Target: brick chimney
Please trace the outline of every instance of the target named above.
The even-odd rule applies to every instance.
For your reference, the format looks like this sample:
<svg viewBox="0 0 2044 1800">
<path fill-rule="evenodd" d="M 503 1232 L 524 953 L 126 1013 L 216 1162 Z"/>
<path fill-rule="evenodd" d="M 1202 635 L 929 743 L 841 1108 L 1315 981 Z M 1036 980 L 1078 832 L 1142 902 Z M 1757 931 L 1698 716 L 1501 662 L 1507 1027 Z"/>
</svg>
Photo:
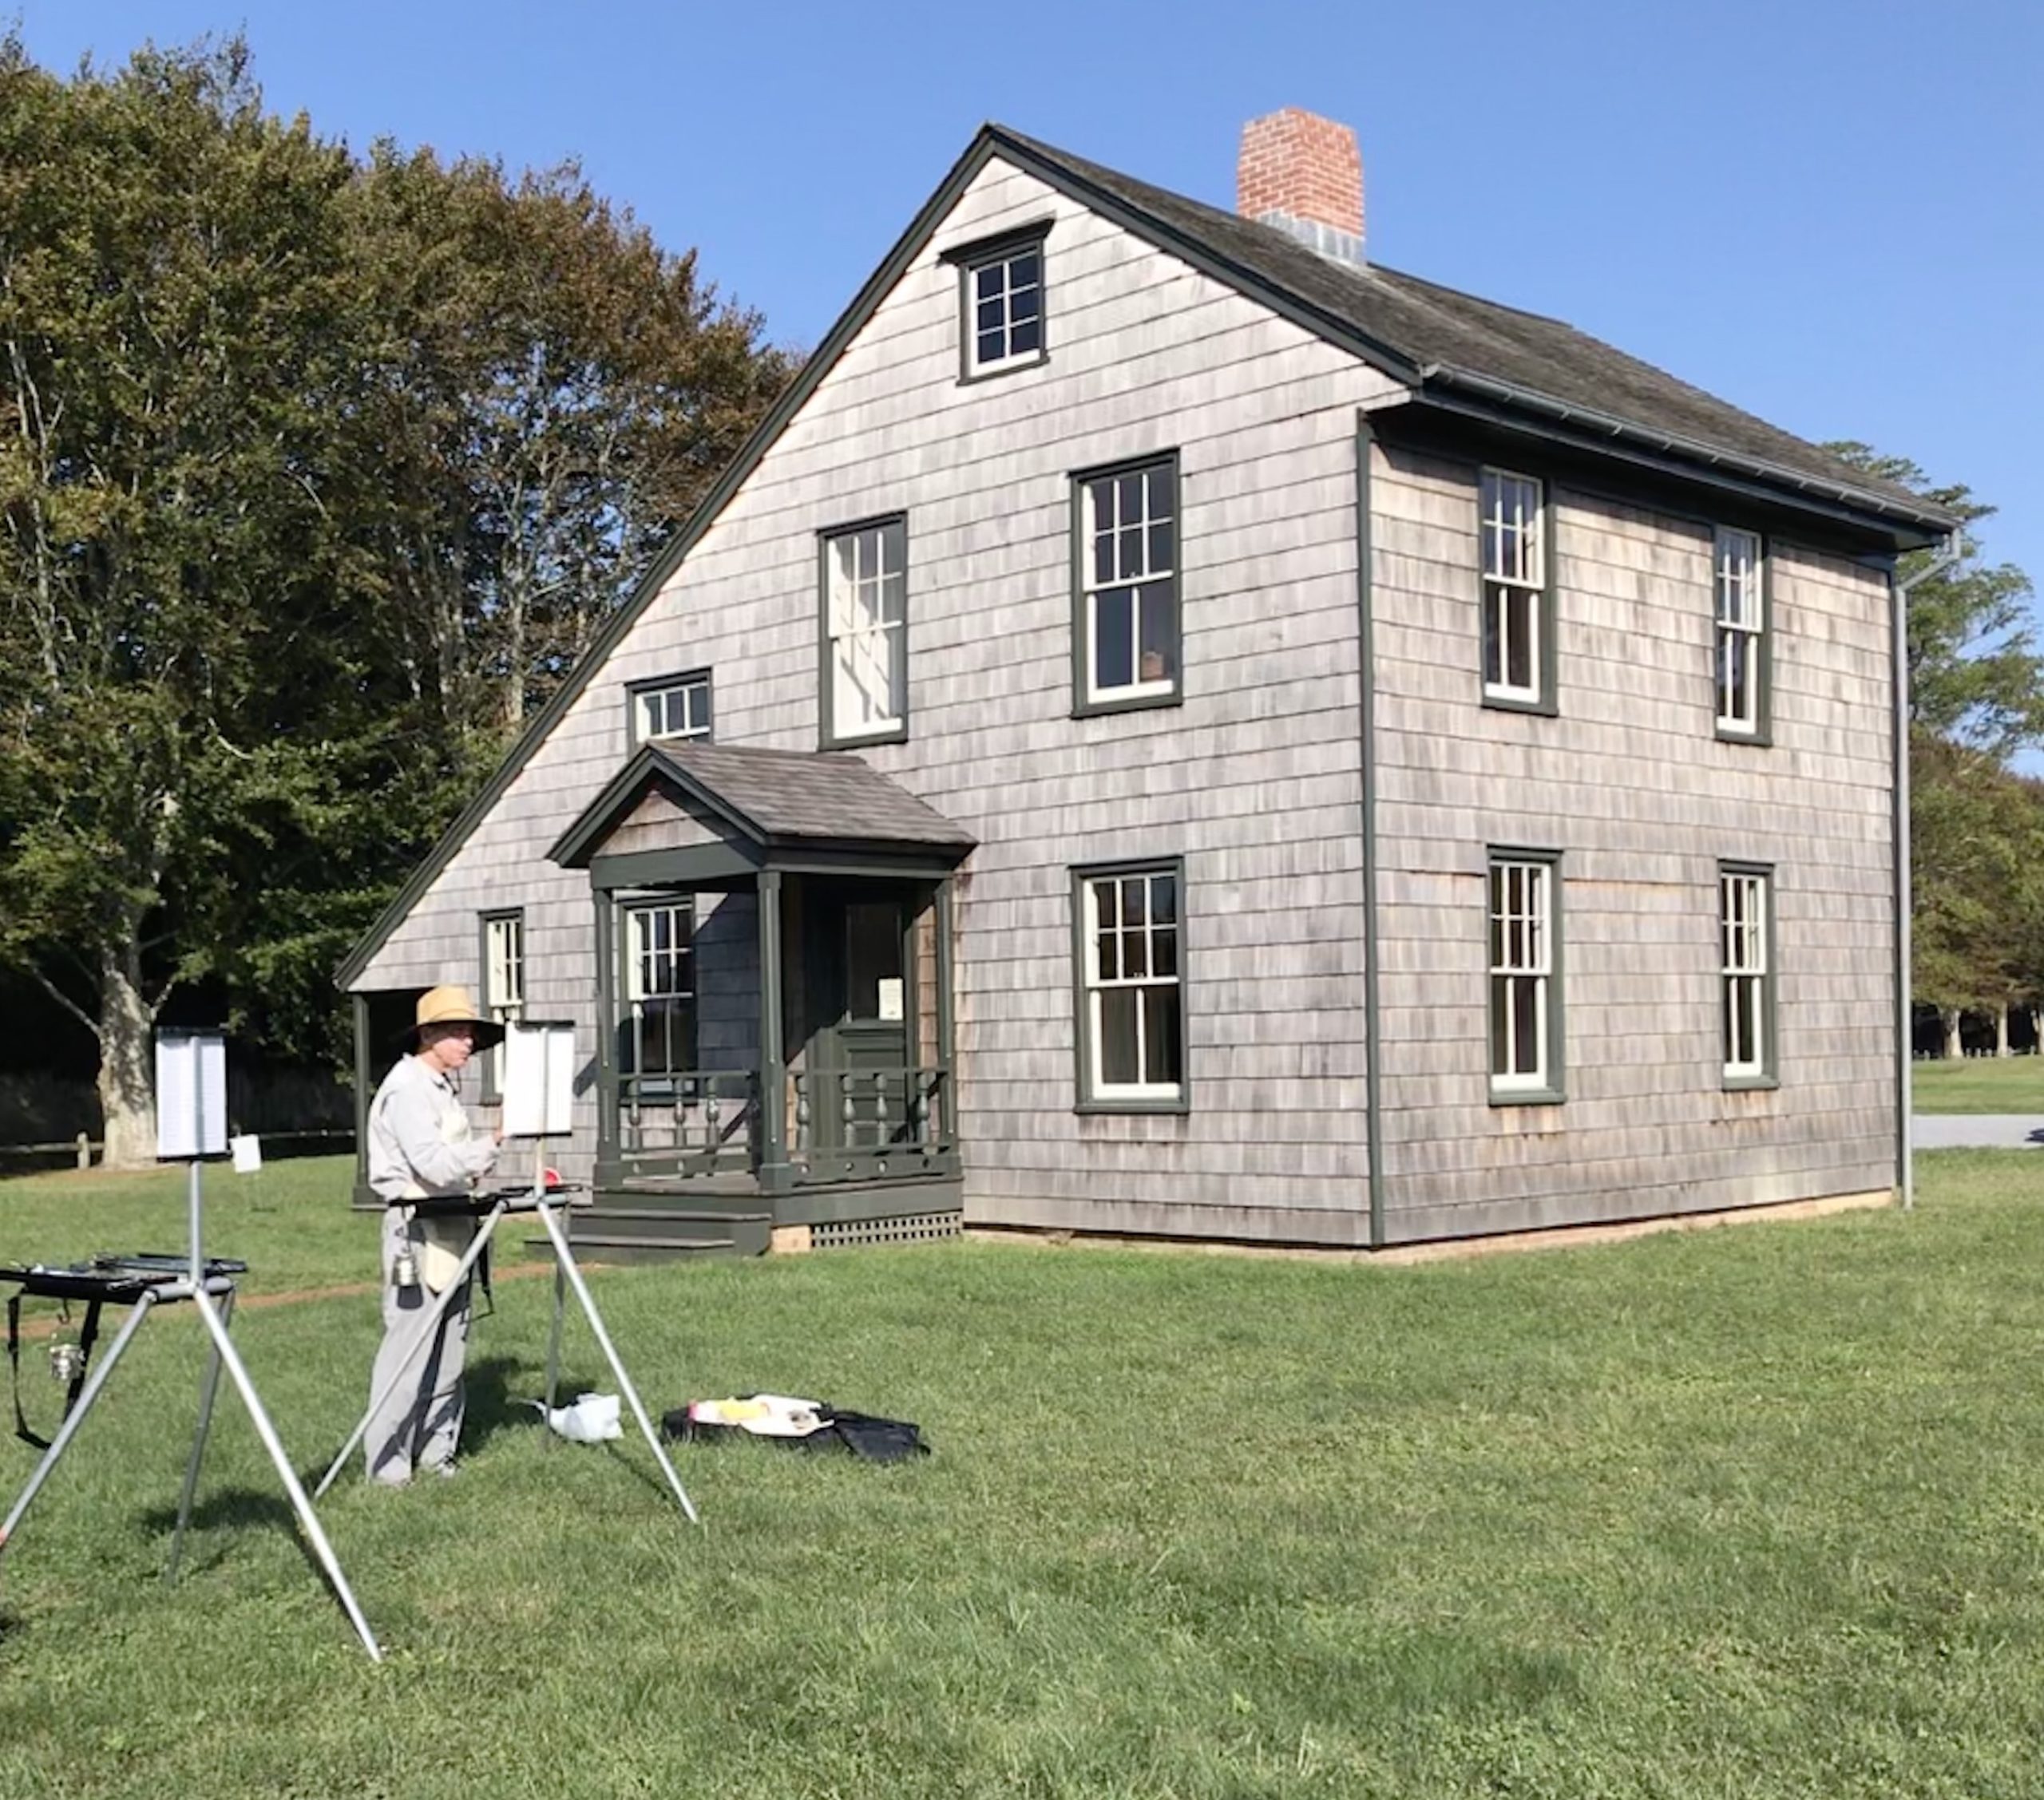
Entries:
<svg viewBox="0 0 2044 1800">
<path fill-rule="evenodd" d="M 1331 259 L 1360 264 L 1365 261 L 1362 172 L 1357 142 L 1351 129 L 1297 109 L 1288 108 L 1249 122 L 1243 129 L 1238 168 L 1238 212 L 1242 216 L 1277 227 Z"/>
</svg>

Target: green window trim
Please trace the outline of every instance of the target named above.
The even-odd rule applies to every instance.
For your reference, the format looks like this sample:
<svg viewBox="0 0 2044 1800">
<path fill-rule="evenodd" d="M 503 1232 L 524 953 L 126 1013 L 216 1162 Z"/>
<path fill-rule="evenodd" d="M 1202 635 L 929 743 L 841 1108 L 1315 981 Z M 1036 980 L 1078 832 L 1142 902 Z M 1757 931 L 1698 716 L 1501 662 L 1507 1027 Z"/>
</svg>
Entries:
<svg viewBox="0 0 2044 1800">
<path fill-rule="evenodd" d="M 1552 717 L 1559 712 L 1554 500 L 1551 484 L 1542 477 L 1485 464 L 1479 470 L 1476 493 L 1479 582 L 1478 678 L 1480 702 L 1487 709 Z M 1503 548 L 1503 536 L 1491 503 L 1494 493 L 1502 495 L 1509 484 L 1530 486 L 1536 496 L 1532 517 L 1539 536 L 1530 572 L 1522 560 L 1515 575 L 1493 570 L 1491 550 Z M 1523 641 L 1528 625 L 1535 641 L 1525 664 L 1531 681 L 1509 680 L 1512 643 Z M 1495 681 L 1491 669 L 1494 643 L 1499 667 Z M 1521 628 L 1510 629 L 1515 618 Z"/>
<path fill-rule="evenodd" d="M 1183 702 L 1182 606 L 1184 541 L 1182 489 L 1178 452 L 1175 449 L 1073 472 L 1070 477 L 1073 717 L 1086 717 L 1180 705 Z M 1118 659 L 1126 639 L 1127 679 L 1096 681 L 1102 650 Z M 1127 618 L 1109 619 L 1101 630 L 1103 611 L 1119 611 L 1114 595 L 1126 595 Z"/>
<path fill-rule="evenodd" d="M 1045 365 L 1049 360 L 1049 289 L 1045 243 L 1054 221 L 1046 219 L 943 251 L 939 260 L 957 267 L 959 280 L 959 386 L 992 380 Z M 1016 336 L 1034 337 L 1033 345 L 982 362 L 983 338 L 979 310 L 983 304 L 996 309 L 1000 317 L 986 321 L 988 330 L 1012 340 Z M 1006 271 L 997 293 L 980 294 L 981 271 L 998 268 Z M 1033 303 L 1033 317 L 1025 310 Z"/>
<path fill-rule="evenodd" d="M 1717 866 L 1717 896 L 1720 1074 L 1725 1091 L 1771 1090 L 1780 1088 L 1778 1015 L 1777 886 L 1774 866 L 1757 862 L 1723 860 Z M 1736 1054 L 1735 1031 L 1745 1036 L 1749 1054 Z M 1762 916 L 1757 923 L 1751 920 L 1751 907 L 1757 896 Z M 1751 967 L 1756 954 L 1763 965 L 1757 971 Z M 1735 929 L 1744 943 L 1734 943 Z"/>
<path fill-rule="evenodd" d="M 628 754 L 654 736 L 680 736 L 706 742 L 714 735 L 714 698 L 711 669 L 704 667 L 633 681 L 626 685 L 626 746 Z M 686 694 L 687 728 L 679 733 L 652 733 L 642 730 L 641 707 L 651 696 Z"/>
<path fill-rule="evenodd" d="M 1183 856 L 1169 856 L 1075 866 L 1072 870 L 1072 976 L 1075 1090 L 1075 1112 L 1082 1115 L 1127 1114 L 1186 1115 L 1191 1111 L 1186 882 Z M 1131 1023 L 1140 1058 L 1149 1048 L 1143 1037 L 1149 1019 L 1142 996 L 1153 987 L 1175 993 L 1175 1038 L 1162 1054 L 1175 1062 L 1177 1078 L 1169 1092 L 1117 1091 L 1099 1078 L 1099 1047 L 1095 1042 L 1095 995 L 1134 987 L 1113 976 L 1104 984 L 1096 978 L 1099 936 L 1103 935 L 1091 891 L 1095 884 L 1159 876 L 1171 879 L 1174 915 L 1168 925 L 1173 944 L 1173 972 L 1164 980 L 1152 979 L 1159 932 L 1146 904 L 1144 920 L 1134 926 L 1123 923 L 1119 909 L 1106 930 L 1122 942 L 1138 930 L 1143 933 L 1145 971 Z"/>
<path fill-rule="evenodd" d="M 1718 524 L 1713 527 L 1711 591 L 1713 710 L 1714 735 L 1721 741 L 1769 747 L 1772 746 L 1772 668 L 1775 631 L 1774 545 L 1760 532 Z M 1749 572 L 1739 585 L 1758 610 L 1758 620 L 1733 623 L 1727 611 L 1745 610 L 1742 605 L 1728 607 L 1728 584 L 1737 578 L 1726 564 L 1742 540 L 1753 545 Z M 1728 647 L 1728 637 L 1750 640 L 1745 659 L 1745 686 L 1751 704 L 1744 709 L 1727 708 L 1727 667 L 1734 651 Z"/>
<path fill-rule="evenodd" d="M 509 1023 L 523 1015 L 526 1002 L 526 955 L 524 911 L 522 908 L 488 909 L 478 913 L 478 961 L 477 1003 L 485 1017 Z M 495 1106 L 501 1102 L 502 1050 L 501 1046 L 484 1052 L 480 1059 L 481 1103 Z"/>
<path fill-rule="evenodd" d="M 1551 849 L 1491 845 L 1487 850 L 1485 874 L 1487 1097 L 1492 1106 L 1561 1105 L 1567 1100 L 1563 852 Z M 1529 1037 L 1537 1046 L 1540 1060 L 1531 1068 L 1500 1070 L 1499 1062 L 1519 1065 Z M 1540 892 L 1537 902 L 1527 897 L 1535 879 Z"/>
<path fill-rule="evenodd" d="M 908 515 L 903 510 L 829 527 L 818 534 L 818 701 L 819 748 L 850 750 L 908 741 L 910 715 Z M 839 638 L 885 636 L 893 711 L 873 724 L 846 730 L 838 718 Z M 871 581 L 878 599 L 878 614 L 840 634 L 834 607 L 834 570 L 839 580 L 850 580 L 854 596 Z M 842 567 L 843 549 L 848 546 L 854 564 L 848 577 Z M 866 567 L 869 539 L 876 560 L 869 577 Z M 889 580 L 897 584 L 889 599 Z"/>
</svg>

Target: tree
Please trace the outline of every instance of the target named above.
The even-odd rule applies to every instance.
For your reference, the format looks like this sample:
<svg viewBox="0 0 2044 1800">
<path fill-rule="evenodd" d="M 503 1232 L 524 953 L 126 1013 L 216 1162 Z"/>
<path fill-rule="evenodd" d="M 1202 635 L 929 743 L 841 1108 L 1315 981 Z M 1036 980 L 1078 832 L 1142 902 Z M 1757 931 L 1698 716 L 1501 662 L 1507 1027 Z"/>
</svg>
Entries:
<svg viewBox="0 0 2044 1800">
<path fill-rule="evenodd" d="M 252 822 L 287 818 L 317 795 L 326 754 L 317 741 L 266 729 L 313 624 L 342 579 L 348 548 L 324 503 L 326 419 L 347 381 L 348 346 L 335 324 L 347 271 L 339 204 L 351 174 L 346 153 L 263 115 L 240 42 L 188 53 L 142 51 L 116 76 L 60 82 L 32 66 L 13 35 L 0 42 L 0 951 L 82 1019 L 98 1038 L 108 1161 L 134 1165 L 153 1155 L 149 1033 L 170 987 L 206 962 L 206 945 L 232 931 L 245 886 L 228 846 L 247 840 Z"/>
<path fill-rule="evenodd" d="M 1909 587 L 1906 622 L 1911 793 L 1913 999 L 1940 1011 L 1948 1056 L 1959 1054 L 1959 1020 L 1964 1010 L 1992 1010 L 2004 1023 L 2009 1003 L 2044 993 L 2044 823 L 2038 789 L 2008 772 L 2012 757 L 2044 740 L 2044 656 L 2037 648 L 2029 607 L 2033 591 L 2028 576 L 2011 564 L 1979 565 L 1977 545 L 1963 528 L 1994 513 L 1963 485 L 1934 485 L 1917 465 L 1852 441 L 1827 446 L 1852 466 L 1931 500 L 1963 521 L 1958 564 Z M 1929 566 L 1932 552 L 1903 556 L 1896 573 L 1906 581 Z"/>
<path fill-rule="evenodd" d="M 645 231 L 592 192 L 573 165 L 509 181 L 497 164 L 467 160 L 443 168 L 428 152 L 407 156 L 378 144 L 355 196 L 377 341 L 366 402 L 381 452 L 377 495 L 366 496 L 360 516 L 374 521 L 374 563 L 397 603 L 380 611 L 410 694 L 446 742 L 467 744 L 472 764 L 493 762 L 509 733 L 559 684 L 676 523 L 686 516 L 791 374 L 786 358 L 758 346 L 758 316 L 725 305 L 697 278 L 694 256 L 664 253 Z"/>
<path fill-rule="evenodd" d="M 328 971 L 462 805 L 531 707 L 545 698 L 791 374 L 789 359 L 759 343 L 759 326 L 567 169 L 510 180 L 497 165 L 375 149 L 366 160 L 264 114 L 242 42 L 138 54 L 118 72 L 55 79 L 0 38 L 0 961 L 22 969 L 96 1033 L 109 1161 L 145 1161 L 151 1151 L 149 1031 L 176 985 L 208 975 L 245 1035 L 338 1054 L 343 1031 Z"/>
<path fill-rule="evenodd" d="M 1914 726 L 2004 765 L 2018 750 L 2044 741 L 2044 656 L 2037 647 L 2030 606 L 2034 593 L 2029 576 L 2012 564 L 1979 565 L 1977 544 L 1961 529 L 1962 560 L 1956 568 L 1917 584 L 1908 593 L 1907 648 L 1911 722 Z M 1935 485 L 1911 461 L 1880 454 L 1860 442 L 1839 442 L 1826 448 L 1865 473 L 1904 487 L 1954 513 L 1967 527 L 1992 516 L 1997 509 L 1976 500 L 1965 485 Z M 1897 575 L 1905 580 L 1929 563 L 1932 552 L 1911 552 L 1899 560 Z"/>
</svg>

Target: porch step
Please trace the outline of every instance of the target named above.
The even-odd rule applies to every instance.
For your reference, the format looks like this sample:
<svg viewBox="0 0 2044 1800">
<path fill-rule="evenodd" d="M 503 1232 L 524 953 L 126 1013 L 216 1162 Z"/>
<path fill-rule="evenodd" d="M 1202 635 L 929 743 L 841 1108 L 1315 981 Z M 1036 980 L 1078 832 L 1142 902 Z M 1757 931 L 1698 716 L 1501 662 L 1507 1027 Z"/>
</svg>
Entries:
<svg viewBox="0 0 2044 1800">
<path fill-rule="evenodd" d="M 617 1207 L 599 1205 L 576 1216 L 570 1240 L 578 1250 L 586 1246 L 601 1254 L 612 1250 L 642 1252 L 669 1251 L 678 1256 L 708 1254 L 760 1255 L 770 1247 L 772 1227 L 771 1215 L 758 1212 L 736 1213 L 703 1209 Z M 545 1240 L 533 1240 L 535 1248 L 545 1250 Z"/>
<path fill-rule="evenodd" d="M 591 1260 L 624 1265 L 659 1263 L 708 1256 L 735 1256 L 746 1252 L 729 1237 L 708 1238 L 671 1237 L 620 1232 L 586 1232 L 577 1231 L 573 1241 L 576 1251 L 591 1252 Z M 545 1240 L 532 1240 L 532 1248 L 542 1252 L 549 1248 Z"/>
</svg>

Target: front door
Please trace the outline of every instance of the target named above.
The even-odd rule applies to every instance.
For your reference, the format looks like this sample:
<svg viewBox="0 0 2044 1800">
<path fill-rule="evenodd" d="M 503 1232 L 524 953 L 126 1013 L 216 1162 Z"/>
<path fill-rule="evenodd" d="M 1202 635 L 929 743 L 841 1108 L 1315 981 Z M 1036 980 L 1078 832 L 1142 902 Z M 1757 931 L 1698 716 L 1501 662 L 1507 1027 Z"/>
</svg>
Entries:
<svg viewBox="0 0 2044 1800">
<path fill-rule="evenodd" d="M 873 1149 L 905 1136 L 910 985 L 905 948 L 909 915 L 905 892 L 880 883 L 818 884 L 808 898 L 805 976 L 814 1007 L 807 1059 L 814 1079 L 810 1095 L 813 1139 L 820 1148 Z M 849 1127 L 846 1117 L 847 1076 L 852 1106 Z"/>
</svg>

